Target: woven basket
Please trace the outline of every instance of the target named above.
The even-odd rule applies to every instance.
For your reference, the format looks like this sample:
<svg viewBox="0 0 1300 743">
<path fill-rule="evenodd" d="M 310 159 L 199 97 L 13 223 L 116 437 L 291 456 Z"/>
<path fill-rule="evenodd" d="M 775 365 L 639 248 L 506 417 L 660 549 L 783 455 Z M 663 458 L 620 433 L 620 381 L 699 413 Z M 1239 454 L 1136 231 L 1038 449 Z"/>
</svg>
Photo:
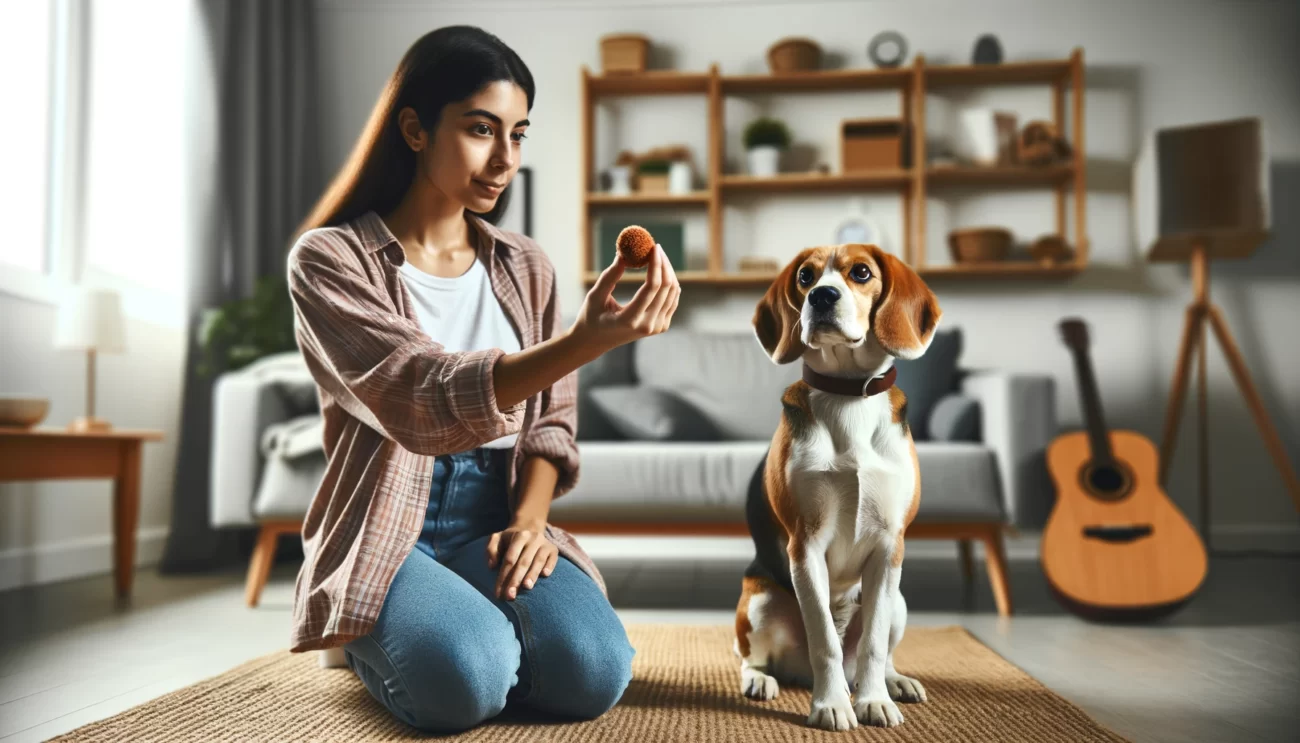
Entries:
<svg viewBox="0 0 1300 743">
<path fill-rule="evenodd" d="M 649 42 L 648 37 L 638 34 L 617 34 L 602 37 L 600 42 L 603 72 L 607 74 L 634 74 L 646 72 Z"/>
<path fill-rule="evenodd" d="M 809 39 L 792 37 L 780 40 L 769 48 L 768 55 L 769 66 L 774 74 L 815 70 L 820 67 L 822 51 L 817 43 Z"/>
<path fill-rule="evenodd" d="M 952 258 L 955 263 L 972 263 L 998 261 L 1004 260 L 1008 256 L 1012 242 L 1012 233 L 1004 228 L 994 227 L 979 227 L 954 230 L 948 235 Z"/>
</svg>

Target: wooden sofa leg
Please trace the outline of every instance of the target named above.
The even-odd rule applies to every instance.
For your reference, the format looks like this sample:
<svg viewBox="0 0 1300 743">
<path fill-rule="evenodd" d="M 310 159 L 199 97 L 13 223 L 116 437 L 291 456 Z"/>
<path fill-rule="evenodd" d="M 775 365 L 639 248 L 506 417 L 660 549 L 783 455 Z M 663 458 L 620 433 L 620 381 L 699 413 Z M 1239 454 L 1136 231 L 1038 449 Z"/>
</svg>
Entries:
<svg viewBox="0 0 1300 743">
<path fill-rule="evenodd" d="M 958 539 L 958 545 L 960 565 L 963 581 L 963 589 L 968 591 L 974 582 L 973 545 L 971 539 Z"/>
<path fill-rule="evenodd" d="M 247 606 L 251 608 L 258 605 L 262 591 L 269 578 L 277 546 L 277 541 L 283 530 L 279 524 L 266 523 L 261 526 L 255 547 L 252 553 L 246 580 L 245 595 Z"/>
<path fill-rule="evenodd" d="M 986 556 L 986 567 L 994 595 L 999 615 L 1005 617 L 1011 616 L 1013 610 L 1008 575 L 1008 571 L 1002 532 L 1000 528 L 995 526 L 986 531 L 983 537 Z"/>
</svg>

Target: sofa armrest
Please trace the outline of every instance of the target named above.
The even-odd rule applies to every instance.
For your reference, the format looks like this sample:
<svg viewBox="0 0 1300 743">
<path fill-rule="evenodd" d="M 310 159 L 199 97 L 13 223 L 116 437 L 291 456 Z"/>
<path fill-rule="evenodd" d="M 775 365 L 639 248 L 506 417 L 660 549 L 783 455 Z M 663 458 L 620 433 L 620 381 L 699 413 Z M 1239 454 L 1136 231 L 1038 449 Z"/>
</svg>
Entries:
<svg viewBox="0 0 1300 743">
<path fill-rule="evenodd" d="M 981 370 L 968 372 L 960 382 L 962 392 L 978 400 L 981 410 L 982 440 L 994 453 L 1001 482 L 1003 501 L 1010 523 L 1018 527 L 1041 528 L 1046 522 L 1051 509 L 1054 489 L 1046 464 L 1046 448 L 1057 433 L 1054 379 L 1048 375 Z"/>
<path fill-rule="evenodd" d="M 210 489 L 210 520 L 213 527 L 249 526 L 257 523 L 253 507 L 264 464 L 260 446 L 262 435 L 268 425 L 287 420 L 293 415 L 288 399 L 280 388 L 280 383 L 249 368 L 221 374 L 214 385 L 211 438 Z"/>
</svg>

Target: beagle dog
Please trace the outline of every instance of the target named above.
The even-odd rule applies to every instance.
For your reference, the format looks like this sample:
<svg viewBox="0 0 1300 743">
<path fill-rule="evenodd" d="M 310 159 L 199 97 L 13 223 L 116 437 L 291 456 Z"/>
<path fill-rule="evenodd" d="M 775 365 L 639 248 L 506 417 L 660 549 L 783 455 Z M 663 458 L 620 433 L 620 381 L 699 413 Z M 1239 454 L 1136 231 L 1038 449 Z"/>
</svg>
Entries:
<svg viewBox="0 0 1300 743">
<path fill-rule="evenodd" d="M 892 654 L 903 634 L 907 609 L 899 588 L 905 531 L 919 507 L 920 481 L 917 457 L 907 421 L 905 395 L 894 385 L 894 360 L 919 358 L 931 342 L 941 314 L 935 295 L 910 267 L 874 245 L 848 244 L 804 249 L 781 273 L 757 306 L 753 319 L 755 337 L 777 365 L 803 360 L 803 377 L 784 391 L 782 416 L 765 459 L 750 483 L 746 512 L 757 555 L 745 572 L 736 619 L 735 653 L 741 657 L 741 693 L 765 701 L 778 695 L 778 681 L 812 687 L 809 725 L 829 730 L 848 730 L 860 723 L 891 727 L 904 721 L 896 702 L 925 702 L 922 684 L 895 671 Z"/>
</svg>

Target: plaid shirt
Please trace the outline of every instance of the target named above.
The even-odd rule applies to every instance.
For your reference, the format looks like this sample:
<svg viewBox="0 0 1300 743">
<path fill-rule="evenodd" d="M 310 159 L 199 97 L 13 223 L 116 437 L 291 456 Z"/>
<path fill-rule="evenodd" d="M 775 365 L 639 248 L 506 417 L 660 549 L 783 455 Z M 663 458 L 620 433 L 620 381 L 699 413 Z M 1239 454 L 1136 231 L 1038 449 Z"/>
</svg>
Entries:
<svg viewBox="0 0 1300 743">
<path fill-rule="evenodd" d="M 404 260 L 403 249 L 382 220 L 373 211 L 343 226 L 313 230 L 299 238 L 288 258 L 288 284 L 294 308 L 296 339 L 318 388 L 329 464 L 303 523 L 304 560 L 295 585 L 291 650 L 295 652 L 339 646 L 369 632 L 379 614 L 392 578 L 420 536 L 431 486 L 434 456 L 472 449 L 509 433 L 519 433 L 509 459 L 508 496 L 512 513 L 518 504 L 518 486 L 526 456 L 539 455 L 553 462 L 560 472 L 555 498 L 571 490 L 578 479 L 576 373 L 571 373 L 544 391 L 503 411 L 497 408 L 492 371 L 502 349 L 449 352 L 423 332 L 397 268 Z M 559 315 L 553 264 L 533 240 L 466 215 L 480 237 L 478 258 L 487 267 L 494 293 L 526 348 L 553 336 Z M 606 591 L 598 570 L 573 537 L 557 527 L 547 526 L 547 538 Z"/>
</svg>

